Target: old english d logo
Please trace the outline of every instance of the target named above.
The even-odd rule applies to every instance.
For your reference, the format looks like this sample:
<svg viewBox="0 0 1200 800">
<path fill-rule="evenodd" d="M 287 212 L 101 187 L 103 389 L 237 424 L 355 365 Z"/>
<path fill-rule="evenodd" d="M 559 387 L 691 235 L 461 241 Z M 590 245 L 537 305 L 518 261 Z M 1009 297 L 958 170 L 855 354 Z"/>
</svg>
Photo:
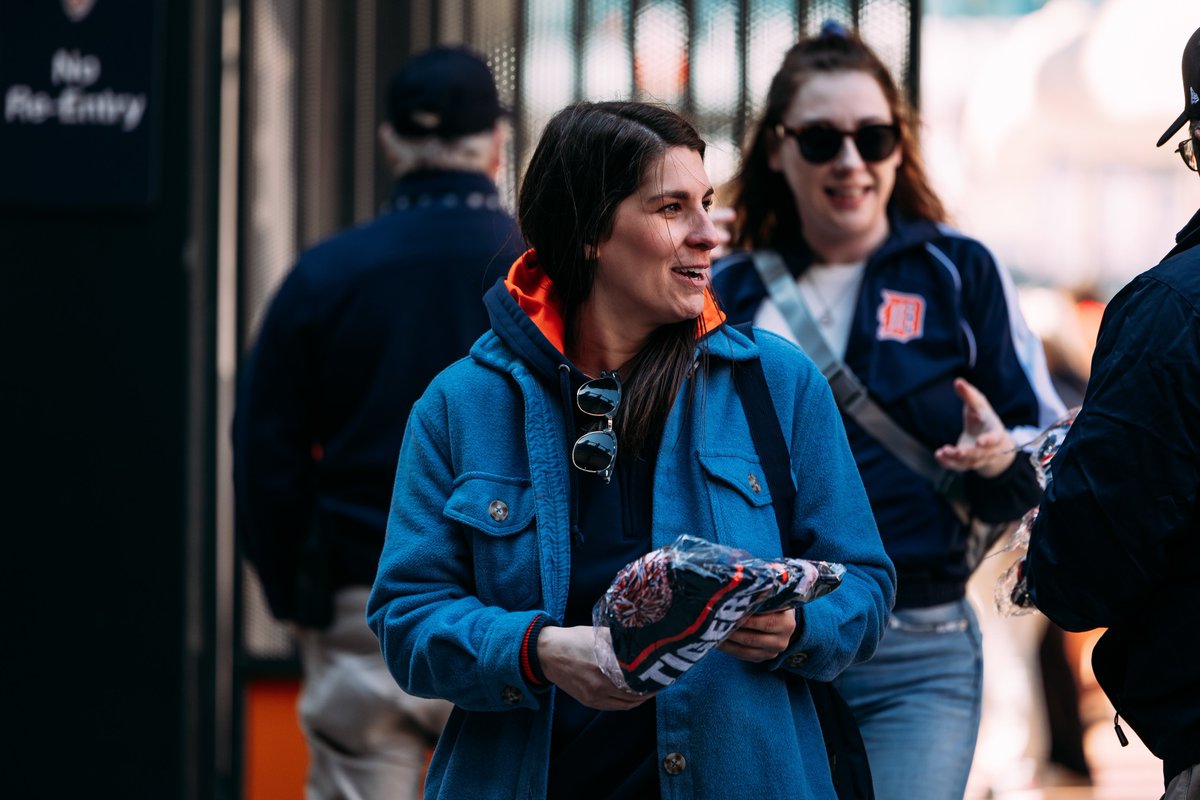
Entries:
<svg viewBox="0 0 1200 800">
<path fill-rule="evenodd" d="M 881 291 L 882 301 L 877 312 L 878 327 L 877 332 L 877 339 L 881 341 L 890 340 L 905 342 L 922 336 L 926 303 L 925 299 L 919 295 L 897 292 L 885 289 Z"/>
<path fill-rule="evenodd" d="M 61 0 L 63 9 L 67 17 L 73 22 L 78 22 L 84 19 L 92 10 L 97 0 Z"/>
</svg>

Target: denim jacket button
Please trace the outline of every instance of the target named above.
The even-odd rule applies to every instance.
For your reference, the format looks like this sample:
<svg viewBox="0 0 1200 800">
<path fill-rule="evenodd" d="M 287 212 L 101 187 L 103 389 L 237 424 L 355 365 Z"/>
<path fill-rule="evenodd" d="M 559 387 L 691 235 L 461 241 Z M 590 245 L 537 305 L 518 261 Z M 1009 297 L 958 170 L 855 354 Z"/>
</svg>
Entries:
<svg viewBox="0 0 1200 800">
<path fill-rule="evenodd" d="M 501 698 L 506 704 L 515 705 L 520 703 L 523 698 L 523 693 L 515 687 L 511 686 L 505 686 L 501 693 Z"/>
<path fill-rule="evenodd" d="M 799 652 L 789 656 L 786 660 L 787 664 L 792 667 L 798 667 L 803 665 L 808 659 L 808 654 L 804 652 Z"/>
<path fill-rule="evenodd" d="M 507 504 L 500 500 L 496 499 L 489 504 L 488 511 L 489 515 L 497 522 L 503 523 L 509 515 L 509 508 Z"/>
<path fill-rule="evenodd" d="M 663 761 L 663 766 L 665 770 L 669 775 L 676 776 L 682 773 L 686 767 L 686 759 L 681 753 L 673 752 L 667 755 Z"/>
</svg>

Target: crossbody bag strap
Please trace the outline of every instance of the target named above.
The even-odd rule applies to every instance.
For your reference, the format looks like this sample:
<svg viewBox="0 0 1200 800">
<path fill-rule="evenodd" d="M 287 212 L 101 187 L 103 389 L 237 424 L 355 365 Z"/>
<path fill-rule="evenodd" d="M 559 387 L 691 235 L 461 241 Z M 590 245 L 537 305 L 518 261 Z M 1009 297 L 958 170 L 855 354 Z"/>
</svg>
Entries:
<svg viewBox="0 0 1200 800">
<path fill-rule="evenodd" d="M 904 464 L 928 481 L 938 493 L 953 503 L 963 500 L 961 474 L 941 467 L 929 450 L 899 425 L 871 398 L 865 386 L 843 361 L 834 354 L 817 325 L 783 259 L 778 252 L 771 250 L 756 250 L 753 254 L 753 263 L 776 306 L 786 321 L 800 346 L 827 379 L 839 408 Z"/>
<path fill-rule="evenodd" d="M 750 429 L 751 437 L 762 465 L 779 528 L 782 555 L 800 557 L 786 535 L 792 526 L 791 522 L 796 492 L 791 476 L 790 459 L 787 443 L 783 435 L 764 374 L 760 359 L 755 358 L 744 362 L 738 362 L 734 369 L 734 382 Z M 754 337 L 751 322 L 733 326 L 753 341 Z"/>
<path fill-rule="evenodd" d="M 752 440 L 761 461 L 778 523 L 782 554 L 786 557 L 801 557 L 812 541 L 804 542 L 798 548 L 789 535 L 796 494 L 791 472 L 789 451 L 759 358 L 735 364 L 734 383 L 749 426 Z M 868 756 L 857 722 L 851 709 L 832 683 L 807 679 L 806 683 L 819 721 L 830 765 L 830 771 L 839 800 L 873 800 L 874 792 Z M 754 341 L 752 322 L 732 326 Z"/>
</svg>

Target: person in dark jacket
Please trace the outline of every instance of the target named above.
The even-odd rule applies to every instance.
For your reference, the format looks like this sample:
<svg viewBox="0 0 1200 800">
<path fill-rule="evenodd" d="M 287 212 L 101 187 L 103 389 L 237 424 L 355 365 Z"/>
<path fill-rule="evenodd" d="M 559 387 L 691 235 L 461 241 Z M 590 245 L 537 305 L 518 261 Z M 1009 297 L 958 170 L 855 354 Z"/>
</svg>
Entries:
<svg viewBox="0 0 1200 800">
<path fill-rule="evenodd" d="M 1100 330 L 1083 406 L 1050 467 L 1050 480 L 1031 534 L 1025 574 L 1034 604 L 1059 626 L 1072 631 L 1108 628 L 1092 652 L 1095 677 L 1117 711 L 1117 734 L 1123 741 L 1122 718 L 1164 763 L 1165 799 L 1200 798 L 1200 540 L 1200 210 L 1177 236 L 1177 244 L 1158 265 L 1132 280 L 1108 304 Z M 1186 124 L 1188 133 L 1177 149 L 1189 169 L 1196 171 L 1200 138 L 1200 28 L 1187 41 L 1182 61 L 1185 109 L 1160 138 L 1160 147 Z"/>
<path fill-rule="evenodd" d="M 946 469 L 965 472 L 964 489 L 974 515 L 991 523 L 1020 518 L 1041 494 L 1030 460 L 1016 457 L 1013 429 L 1025 427 L 1032 433 L 1063 413 L 1051 386 L 1039 345 L 1019 315 L 1011 282 L 982 244 L 946 227 L 944 210 L 925 177 L 917 144 L 915 118 L 884 64 L 858 37 L 835 23 L 827 23 L 818 36 L 799 41 L 787 54 L 773 82 L 735 183 L 735 246 L 779 253 L 829 349 L 849 367 L 878 407 Z M 842 408 L 847 434 L 887 552 L 897 567 L 897 600 L 875 658 L 849 667 L 837 681 L 861 728 L 879 800 L 962 800 L 982 712 L 982 649 L 978 623 L 966 597 L 968 527 L 933 484 L 895 455 Z M 755 266 L 755 254 L 741 251 L 714 266 L 714 286 L 732 323 L 748 321 L 797 341 Z"/>
<path fill-rule="evenodd" d="M 273 298 L 242 376 L 234 428 L 235 481 L 240 542 L 257 573 L 273 616 L 296 625 L 304 676 L 299 712 L 310 750 L 308 800 L 418 797 L 428 749 L 449 715 L 449 703 L 406 696 L 393 682 L 365 620 L 366 599 L 378 567 L 396 464 L 410 407 L 440 370 L 467 353 L 472 342 L 489 327 L 481 295 L 525 249 L 514 220 L 501 206 L 495 182 L 506 130 L 494 80 L 484 60 L 461 48 L 436 48 L 414 57 L 389 84 L 389 120 L 380 127 L 381 145 L 397 176 L 391 209 L 367 223 L 333 237 L 304 252 Z"/>
</svg>

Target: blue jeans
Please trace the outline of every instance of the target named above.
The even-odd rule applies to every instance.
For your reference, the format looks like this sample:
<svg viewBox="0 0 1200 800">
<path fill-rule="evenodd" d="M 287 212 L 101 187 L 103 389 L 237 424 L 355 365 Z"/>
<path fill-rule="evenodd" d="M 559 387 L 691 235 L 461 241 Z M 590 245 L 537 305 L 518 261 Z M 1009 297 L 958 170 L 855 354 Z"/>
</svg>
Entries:
<svg viewBox="0 0 1200 800">
<path fill-rule="evenodd" d="M 982 694 L 982 660 L 981 637 L 977 619 L 966 599 L 942 605 L 894 612 L 873 659 L 848 668 L 837 681 L 837 686 L 853 710 L 861 730 L 870 763 L 877 800 L 963 800 L 979 728 Z"/>
</svg>

